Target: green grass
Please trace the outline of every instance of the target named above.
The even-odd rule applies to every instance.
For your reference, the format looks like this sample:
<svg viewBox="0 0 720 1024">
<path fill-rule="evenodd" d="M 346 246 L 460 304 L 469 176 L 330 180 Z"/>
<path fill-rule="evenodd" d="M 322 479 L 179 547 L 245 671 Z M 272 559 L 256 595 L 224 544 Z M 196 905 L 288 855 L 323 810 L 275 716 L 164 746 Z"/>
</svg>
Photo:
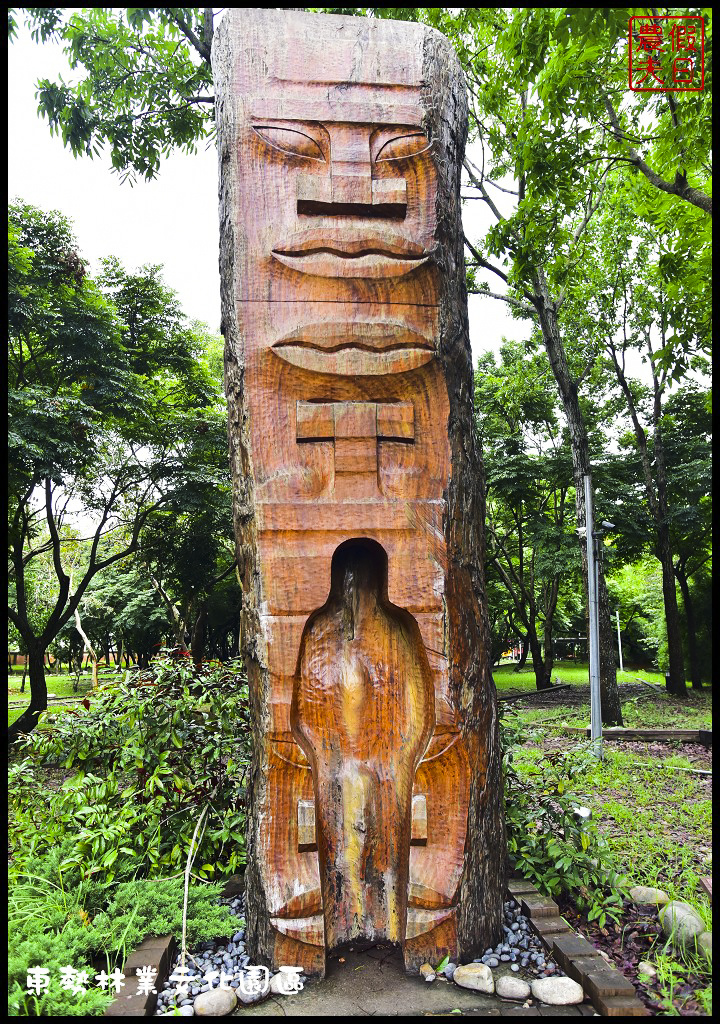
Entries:
<svg viewBox="0 0 720 1024">
<path fill-rule="evenodd" d="M 652 885 L 662 889 L 672 898 L 689 903 L 702 917 L 708 930 L 712 929 L 712 907 L 699 878 L 712 872 L 712 813 L 710 777 L 672 769 L 698 767 L 684 753 L 681 744 L 656 744 L 640 750 L 607 742 L 604 746 L 604 760 L 580 759 L 571 791 L 580 803 L 591 808 L 596 823 L 631 885 Z M 709 974 L 708 962 L 692 950 L 676 951 L 660 942 L 648 959 L 657 967 L 663 1013 L 675 1015 L 681 998 L 677 993 L 690 978 L 705 980 Z M 519 709 L 516 715 L 532 728 L 527 744 L 514 748 L 514 765 L 519 774 L 527 774 L 548 755 L 548 744 L 541 748 L 529 744 L 546 739 L 563 718 L 571 720 L 570 709 L 530 712 Z M 659 715 L 667 725 L 678 724 L 676 705 L 663 707 L 662 694 L 658 694 Z M 698 988 L 694 994 L 704 1009 L 711 1005 L 711 986 Z M 710 691 L 704 695 L 705 712 L 710 725 Z M 584 741 L 577 744 L 578 754 L 588 746 Z M 640 704 L 646 716 L 653 706 Z M 589 710 L 586 705 L 579 711 L 585 715 Z"/>
<path fill-rule="evenodd" d="M 679 708 L 678 701 L 661 692 L 650 701 L 636 698 L 624 701 L 622 705 L 624 727 L 655 728 L 712 729 L 712 692 L 708 689 L 694 695 Z M 564 726 L 587 727 L 590 723 L 590 705 L 588 701 L 575 707 L 560 706 L 556 709 L 519 709 L 523 722 L 534 727 L 542 727 L 544 735 L 561 735 Z"/>
<path fill-rule="evenodd" d="M 57 674 L 46 674 L 46 682 L 48 693 L 59 697 L 64 696 L 78 697 L 92 692 L 92 676 L 90 672 L 85 672 L 81 674 L 77 691 L 72 690 L 76 676 L 65 673 Z M 15 666 L 8 672 L 8 699 L 14 703 L 21 701 L 27 705 L 30 700 L 30 691 L 29 682 L 26 677 L 25 692 L 21 694 L 20 689 L 22 678 L 22 667 Z M 8 709 L 8 725 L 12 724 L 22 713 L 23 707 Z M 101 667 L 99 679 L 101 683 L 119 677 L 113 673 Z M 52 706 L 54 710 L 71 709 L 74 702 L 64 704 L 57 702 L 53 702 Z"/>
<path fill-rule="evenodd" d="M 535 674 L 531 666 L 527 665 L 517 673 L 514 664 L 501 664 L 493 669 L 493 676 L 497 690 L 501 692 L 505 690 L 536 690 Z M 552 681 L 564 684 L 589 684 L 589 670 L 587 662 L 562 661 L 554 664 L 552 672 Z M 618 682 L 637 682 L 638 678 L 665 686 L 665 679 L 663 673 L 642 669 L 634 669 L 617 673 Z"/>
</svg>

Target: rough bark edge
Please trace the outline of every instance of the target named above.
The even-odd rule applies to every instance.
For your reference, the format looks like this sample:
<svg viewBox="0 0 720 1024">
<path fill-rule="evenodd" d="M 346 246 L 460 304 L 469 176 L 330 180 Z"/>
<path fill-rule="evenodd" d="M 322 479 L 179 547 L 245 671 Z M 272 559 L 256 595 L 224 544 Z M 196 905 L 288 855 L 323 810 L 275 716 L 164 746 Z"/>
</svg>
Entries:
<svg viewBox="0 0 720 1024">
<path fill-rule="evenodd" d="M 235 158 L 234 146 L 236 115 L 232 94 L 232 51 L 229 22 L 227 18 L 220 24 L 213 41 L 213 68 L 215 83 L 219 170 L 220 256 L 222 331 L 225 338 L 225 387 L 228 406 L 229 457 L 233 487 L 233 515 L 239 578 L 242 586 L 242 601 L 240 615 L 240 650 L 248 679 L 253 741 L 247 814 L 246 849 L 246 931 L 248 947 L 257 962 L 270 962 L 274 945 L 267 910 L 267 901 L 257 853 L 260 828 L 258 809 L 264 805 L 267 780 L 267 748 L 263 738 L 267 732 L 269 677 L 259 613 L 261 598 L 249 416 L 244 384 L 244 345 L 237 321 L 235 251 L 236 174 L 223 172 L 223 167 Z"/>
<path fill-rule="evenodd" d="M 496 942 L 501 932 L 506 863 L 503 791 L 496 696 L 491 672 L 489 623 L 487 613 L 484 572 L 484 477 L 481 451 L 473 422 L 474 383 L 469 331 L 460 200 L 461 167 L 467 133 L 468 113 L 465 83 L 459 61 L 449 41 L 434 29 L 426 29 L 423 58 L 423 97 L 425 129 L 431 139 L 438 175 L 438 189 L 436 205 L 441 289 L 437 354 L 446 380 L 450 408 L 448 428 L 451 451 L 451 469 L 444 526 L 448 560 L 446 584 L 446 626 L 451 690 L 470 757 L 471 783 L 463 872 L 460 884 L 457 921 L 459 954 L 463 959 Z M 438 110 L 437 99 L 442 98 L 444 106 Z"/>
</svg>

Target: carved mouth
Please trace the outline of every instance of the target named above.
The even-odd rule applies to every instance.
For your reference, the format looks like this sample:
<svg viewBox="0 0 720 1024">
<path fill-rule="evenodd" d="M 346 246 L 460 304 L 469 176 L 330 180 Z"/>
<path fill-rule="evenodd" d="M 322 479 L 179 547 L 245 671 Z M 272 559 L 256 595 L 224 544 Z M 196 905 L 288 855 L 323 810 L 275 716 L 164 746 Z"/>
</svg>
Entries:
<svg viewBox="0 0 720 1024">
<path fill-rule="evenodd" d="M 404 324 L 389 322 L 354 322 L 347 324 L 320 323 L 302 326 L 274 344 L 273 351 L 286 362 L 314 372 L 352 376 L 383 375 L 408 371 L 426 363 L 433 358 L 434 351 L 432 342 Z"/>
<path fill-rule="evenodd" d="M 422 247 L 401 238 L 389 238 L 378 235 L 374 237 L 332 239 L 303 236 L 298 238 L 296 242 L 273 250 L 272 254 L 275 259 L 296 271 L 322 277 L 363 278 L 378 278 L 404 276 L 426 263 L 431 254 Z"/>
</svg>

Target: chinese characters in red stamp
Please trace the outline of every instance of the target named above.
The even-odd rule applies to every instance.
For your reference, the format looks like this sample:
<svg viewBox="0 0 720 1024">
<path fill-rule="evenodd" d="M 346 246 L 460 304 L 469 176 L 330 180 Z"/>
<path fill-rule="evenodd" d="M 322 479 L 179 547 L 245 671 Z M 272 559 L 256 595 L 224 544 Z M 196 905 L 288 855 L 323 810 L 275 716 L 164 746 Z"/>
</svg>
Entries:
<svg viewBox="0 0 720 1024">
<path fill-rule="evenodd" d="M 628 53 L 628 73 L 630 90 L 640 92 L 662 92 L 701 91 L 704 86 L 704 18 L 696 15 L 634 15 L 629 20 Z"/>
</svg>

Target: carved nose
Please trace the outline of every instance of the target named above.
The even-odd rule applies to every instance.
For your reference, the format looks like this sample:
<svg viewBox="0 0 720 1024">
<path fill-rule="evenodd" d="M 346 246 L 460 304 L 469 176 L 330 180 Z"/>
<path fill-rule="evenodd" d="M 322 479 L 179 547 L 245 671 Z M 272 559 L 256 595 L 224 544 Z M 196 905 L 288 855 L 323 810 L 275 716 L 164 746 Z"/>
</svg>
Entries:
<svg viewBox="0 0 720 1024">
<path fill-rule="evenodd" d="M 383 217 L 403 220 L 406 214 L 407 200 L 407 188 L 405 178 L 373 180 L 370 173 L 345 173 L 334 169 L 331 177 L 309 174 L 299 174 L 297 181 L 297 212 L 302 215 L 333 216 Z"/>
<path fill-rule="evenodd" d="M 347 170 L 333 166 L 331 182 L 332 202 L 336 204 L 357 204 L 372 205 L 373 198 L 371 173 L 369 166 L 366 170 Z"/>
</svg>

